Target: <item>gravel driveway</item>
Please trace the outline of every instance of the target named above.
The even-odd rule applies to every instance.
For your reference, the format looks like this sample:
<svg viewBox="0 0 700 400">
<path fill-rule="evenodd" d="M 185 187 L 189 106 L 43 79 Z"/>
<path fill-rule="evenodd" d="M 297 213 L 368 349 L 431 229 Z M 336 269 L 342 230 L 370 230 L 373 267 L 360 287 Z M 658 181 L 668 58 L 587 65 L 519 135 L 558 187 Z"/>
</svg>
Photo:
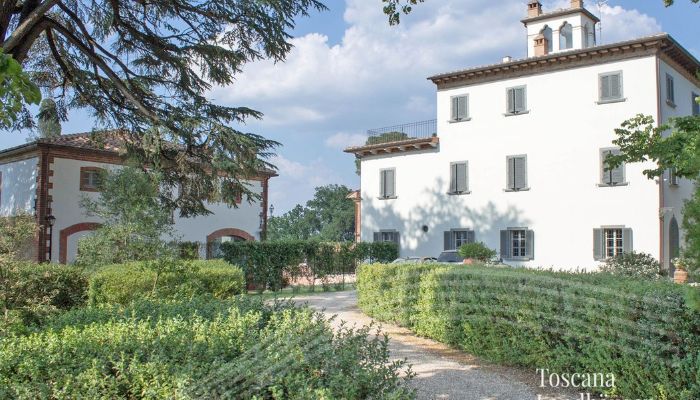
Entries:
<svg viewBox="0 0 700 400">
<path fill-rule="evenodd" d="M 570 392 L 555 392 L 550 389 L 538 387 L 539 381 L 535 371 L 491 365 L 477 358 L 452 349 L 435 341 L 415 336 L 408 330 L 394 325 L 382 323 L 380 328 L 390 336 L 390 349 L 392 356 L 397 359 L 407 358 L 417 375 L 412 384 L 417 388 L 419 399 L 509 400 L 567 400 L 579 399 L 578 394 Z M 357 291 L 345 291 L 310 295 L 294 298 L 297 303 L 307 303 L 312 308 L 323 311 L 327 316 L 338 315 L 333 323 L 337 326 L 341 320 L 358 327 L 370 324 L 373 320 L 357 309 Z"/>
</svg>

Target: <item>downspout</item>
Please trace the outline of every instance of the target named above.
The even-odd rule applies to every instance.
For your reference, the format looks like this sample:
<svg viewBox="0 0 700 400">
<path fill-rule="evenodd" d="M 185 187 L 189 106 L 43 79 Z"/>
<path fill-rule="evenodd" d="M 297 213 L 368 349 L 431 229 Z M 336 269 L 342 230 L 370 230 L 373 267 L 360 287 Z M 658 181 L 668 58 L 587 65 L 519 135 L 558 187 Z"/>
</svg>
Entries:
<svg viewBox="0 0 700 400">
<path fill-rule="evenodd" d="M 658 211 L 659 219 L 659 251 L 660 263 L 664 268 L 669 267 L 665 263 L 665 254 L 664 247 L 665 241 L 664 226 L 665 218 L 664 211 L 665 207 L 664 194 L 664 173 L 659 178 L 659 213 Z M 655 56 L 656 64 L 656 89 L 657 119 L 657 128 L 662 125 L 662 115 L 660 79 L 660 55 L 658 51 Z"/>
</svg>

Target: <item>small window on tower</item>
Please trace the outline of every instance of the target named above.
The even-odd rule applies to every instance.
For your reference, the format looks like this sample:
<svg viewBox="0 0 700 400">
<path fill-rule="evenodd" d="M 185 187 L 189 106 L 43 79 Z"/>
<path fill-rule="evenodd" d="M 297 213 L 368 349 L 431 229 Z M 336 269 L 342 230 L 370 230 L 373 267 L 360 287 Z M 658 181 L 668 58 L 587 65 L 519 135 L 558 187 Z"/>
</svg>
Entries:
<svg viewBox="0 0 700 400">
<path fill-rule="evenodd" d="M 560 27 L 559 49 L 564 50 L 573 49 L 573 29 L 571 24 L 565 23 Z"/>
<path fill-rule="evenodd" d="M 80 191 L 88 191 L 95 192 L 99 191 L 102 181 L 102 177 L 104 173 L 103 169 L 96 167 L 81 167 L 80 172 Z"/>
</svg>

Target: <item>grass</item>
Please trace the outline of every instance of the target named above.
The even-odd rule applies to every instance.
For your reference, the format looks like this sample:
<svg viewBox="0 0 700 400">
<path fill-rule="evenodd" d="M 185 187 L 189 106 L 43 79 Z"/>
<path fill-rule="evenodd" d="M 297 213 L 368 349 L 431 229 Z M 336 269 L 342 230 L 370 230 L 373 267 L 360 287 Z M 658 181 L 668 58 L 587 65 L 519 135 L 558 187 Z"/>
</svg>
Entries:
<svg viewBox="0 0 700 400">
<path fill-rule="evenodd" d="M 322 285 L 310 286 L 302 285 L 288 287 L 276 292 L 268 291 L 261 293 L 252 290 L 248 292 L 248 296 L 260 296 L 265 300 L 269 299 L 282 298 L 299 297 L 297 296 L 311 295 L 315 293 L 320 293 L 337 292 L 353 290 L 355 289 L 355 283 L 345 283 L 344 286 L 329 285 L 324 288 Z"/>
</svg>

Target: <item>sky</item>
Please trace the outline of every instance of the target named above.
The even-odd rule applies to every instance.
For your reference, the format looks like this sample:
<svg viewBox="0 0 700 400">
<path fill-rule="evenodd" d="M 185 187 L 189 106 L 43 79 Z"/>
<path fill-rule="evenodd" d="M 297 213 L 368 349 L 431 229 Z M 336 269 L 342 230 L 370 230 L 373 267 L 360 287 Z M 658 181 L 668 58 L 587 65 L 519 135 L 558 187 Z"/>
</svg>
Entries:
<svg viewBox="0 0 700 400">
<path fill-rule="evenodd" d="M 499 62 L 505 55 L 523 59 L 526 53 L 526 32 L 521 20 L 526 13 L 526 0 L 429 0 L 415 7 L 412 14 L 403 17 L 399 26 L 391 27 L 382 11 L 382 0 L 324 0 L 330 10 L 299 19 L 293 33 L 293 48 L 284 64 L 260 61 L 246 66 L 233 85 L 215 88 L 206 95 L 215 103 L 234 106 L 248 106 L 264 113 L 263 121 L 250 121 L 242 130 L 259 134 L 282 143 L 272 161 L 279 169 L 279 176 L 270 181 L 270 200 L 277 216 L 312 198 L 315 187 L 333 183 L 359 188 L 359 178 L 355 173 L 354 156 L 342 152 L 345 147 L 364 143 L 368 129 L 433 119 L 436 112 L 436 87 L 425 78 L 438 73 Z M 673 7 L 664 9 L 662 0 L 610 0 L 599 8 L 594 0 L 587 0 L 586 7 L 602 19 L 602 44 L 667 32 L 700 60 L 700 7 L 689 0 L 677 0 Z M 63 125 L 63 133 L 90 131 L 94 125 L 85 111 L 74 111 Z M 0 149 L 27 142 L 27 133 L 0 132 Z M 542 0 L 544 9 L 567 8 L 570 0 Z"/>
</svg>

